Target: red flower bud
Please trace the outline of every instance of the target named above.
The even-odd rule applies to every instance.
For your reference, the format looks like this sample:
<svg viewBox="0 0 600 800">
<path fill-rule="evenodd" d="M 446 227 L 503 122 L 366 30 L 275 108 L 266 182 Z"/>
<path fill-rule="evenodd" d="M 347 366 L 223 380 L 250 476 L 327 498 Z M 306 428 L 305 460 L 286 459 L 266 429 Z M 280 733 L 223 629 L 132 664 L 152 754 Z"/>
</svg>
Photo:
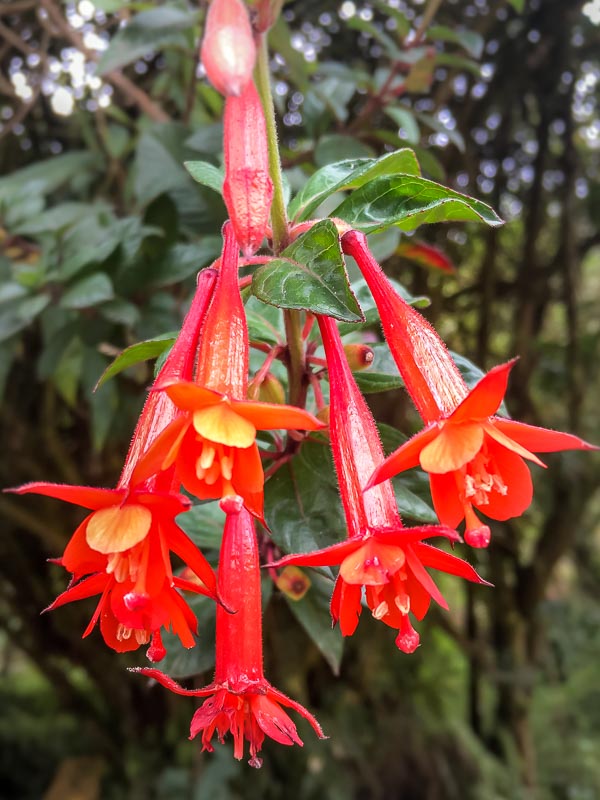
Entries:
<svg viewBox="0 0 600 800">
<path fill-rule="evenodd" d="M 269 174 L 268 149 L 265 118 L 261 102 L 253 82 L 249 82 L 240 97 L 231 96 L 226 99 L 224 118 L 224 151 L 226 172 L 223 188 L 223 195 L 241 250 L 245 256 L 252 256 L 260 246 L 265 235 L 273 194 L 273 185 Z"/>
<path fill-rule="evenodd" d="M 247 8 L 242 0 L 212 0 L 207 13 L 205 31 L 201 48 L 201 59 L 210 82 L 224 96 L 239 96 L 251 78 L 256 56 L 256 49 Z"/>
</svg>

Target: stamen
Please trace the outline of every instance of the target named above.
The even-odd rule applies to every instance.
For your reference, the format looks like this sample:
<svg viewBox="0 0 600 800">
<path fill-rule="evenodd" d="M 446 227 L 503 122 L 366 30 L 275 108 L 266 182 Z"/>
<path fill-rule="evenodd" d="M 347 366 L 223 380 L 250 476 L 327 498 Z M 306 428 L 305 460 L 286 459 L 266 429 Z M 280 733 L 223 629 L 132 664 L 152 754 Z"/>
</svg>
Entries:
<svg viewBox="0 0 600 800">
<path fill-rule="evenodd" d="M 377 607 L 372 611 L 372 615 L 375 619 L 379 620 L 383 618 L 389 611 L 389 607 L 387 601 L 381 601 Z"/>
<path fill-rule="evenodd" d="M 396 595 L 394 600 L 395 604 L 401 613 L 406 616 L 410 610 L 410 597 L 406 593 L 401 590 L 399 590 Z"/>
<path fill-rule="evenodd" d="M 139 629 L 135 629 L 135 636 L 136 640 L 139 645 L 147 644 L 150 640 L 150 635 L 148 631 Z"/>
<path fill-rule="evenodd" d="M 200 455 L 199 464 L 203 469 L 208 470 L 212 466 L 215 456 L 215 448 L 205 441 L 201 456 Z"/>
<path fill-rule="evenodd" d="M 120 623 L 117 629 L 116 638 L 121 641 L 127 640 L 131 637 L 132 629 L 127 627 L 121 623 Z"/>
</svg>

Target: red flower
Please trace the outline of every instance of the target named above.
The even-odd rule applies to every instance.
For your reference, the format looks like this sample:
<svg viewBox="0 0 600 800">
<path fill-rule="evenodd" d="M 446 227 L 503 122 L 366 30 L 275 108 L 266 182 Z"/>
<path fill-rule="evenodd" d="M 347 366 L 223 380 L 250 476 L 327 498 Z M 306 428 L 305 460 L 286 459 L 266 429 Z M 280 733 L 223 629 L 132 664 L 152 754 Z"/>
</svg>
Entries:
<svg viewBox="0 0 600 800">
<path fill-rule="evenodd" d="M 510 371 L 514 361 L 494 368 L 484 376 L 450 414 L 432 423 L 397 449 L 373 474 L 369 487 L 419 464 L 430 476 L 431 490 L 436 513 L 443 524 L 454 527 L 465 517 L 466 521 L 465 541 L 474 546 L 488 546 L 490 535 L 489 527 L 481 522 L 473 510 L 474 506 L 493 519 L 504 520 L 522 514 L 531 503 L 533 491 L 531 477 L 524 459 L 545 466 L 532 452 L 552 452 L 567 449 L 596 449 L 574 435 L 536 427 L 494 415 L 503 400 Z"/>
<path fill-rule="evenodd" d="M 215 499 L 234 494 L 242 496 L 247 507 L 257 518 L 262 519 L 264 475 L 255 438 L 257 430 L 286 429 L 316 430 L 324 427 L 312 414 L 293 406 L 250 401 L 246 400 L 248 385 L 248 336 L 245 316 L 238 283 L 238 246 L 231 224 L 224 225 L 224 245 L 219 278 L 214 297 L 204 324 L 195 383 L 183 381 L 162 387 L 181 413 L 161 434 L 138 464 L 133 479 L 140 481 L 159 471 L 175 467 L 177 478 L 189 492 L 201 499 Z"/>
<path fill-rule="evenodd" d="M 474 506 L 493 519 L 503 520 L 522 514 L 531 503 L 533 491 L 530 473 L 523 459 L 545 466 L 532 452 L 549 452 L 567 449 L 595 449 L 574 435 L 539 428 L 494 416 L 502 401 L 513 362 L 494 368 L 470 392 L 444 343 L 430 324 L 397 294 L 369 251 L 365 235 L 351 230 L 342 237 L 343 251 L 355 258 L 377 304 L 385 337 L 410 395 L 427 427 L 401 447 L 376 469 L 368 485 L 370 487 L 406 469 L 419 465 L 430 475 L 431 490 L 436 513 L 443 524 L 454 528 L 464 518 L 466 522 L 465 540 L 472 546 L 486 547 L 490 539 L 490 529 L 475 515 Z"/>
<path fill-rule="evenodd" d="M 349 535 L 346 541 L 312 553 L 286 556 L 273 565 L 330 566 L 341 564 L 331 601 L 331 613 L 334 623 L 339 622 L 343 636 L 352 635 L 356 629 L 362 608 L 361 598 L 365 586 L 366 601 L 374 617 L 398 630 L 396 645 L 405 652 L 412 653 L 419 644 L 419 636 L 410 623 L 409 612 L 421 621 L 429 607 L 431 597 L 447 610 L 447 604 L 425 568 L 431 567 L 477 582 L 483 582 L 472 567 L 453 556 L 421 542 L 426 537 L 443 536 L 454 542 L 461 538 L 452 529 L 441 526 L 403 527 L 390 482 L 385 482 L 362 492 L 367 480 L 384 458 L 375 423 L 350 371 L 335 321 L 325 317 L 318 317 L 329 371 L 330 389 L 330 439 Z"/>
<path fill-rule="evenodd" d="M 208 8 L 204 34 L 201 49 L 201 59 L 209 79 L 215 88 L 224 95 L 239 95 L 251 79 L 256 55 L 256 50 L 247 8 L 243 0 L 212 0 Z"/>
<path fill-rule="evenodd" d="M 269 172 L 268 149 L 265 118 L 262 105 L 254 84 L 250 80 L 239 97 L 231 96 L 225 100 L 224 123 L 224 146 L 225 178 L 223 186 L 223 197 L 241 249 L 245 256 L 252 256 L 262 243 L 268 222 L 273 194 L 273 184 Z"/>
<path fill-rule="evenodd" d="M 141 673 L 155 679 L 176 694 L 209 697 L 194 714 L 191 725 L 190 739 L 201 733 L 203 750 L 214 751 L 212 742 L 215 732 L 221 744 L 229 731 L 233 737 L 235 758 L 242 759 L 245 739 L 249 742 L 250 766 L 261 767 L 262 761 L 258 756 L 266 735 L 283 745 L 302 744 L 295 725 L 282 706 L 294 709 L 309 722 L 319 737 L 324 738 L 319 724 L 305 708 L 273 687 L 264 677 L 262 653 L 262 623 L 260 573 L 256 538 L 252 519 L 243 506 L 241 498 L 230 497 L 222 503 L 227 514 L 220 555 L 218 579 L 223 591 L 223 601 L 233 614 L 221 606 L 217 606 L 216 659 L 214 680 L 210 685 L 198 690 L 187 690 L 156 669 L 139 669 Z"/>
<path fill-rule="evenodd" d="M 173 470 L 138 481 L 133 478 L 138 460 L 151 445 L 154 438 L 181 413 L 167 396 L 156 392 L 150 394 L 140 417 L 117 488 L 108 489 L 47 483 L 30 483 L 12 490 L 18 494 L 41 494 L 79 505 L 92 511 L 75 531 L 59 563 L 73 574 L 73 585 L 59 596 L 50 608 L 101 593 L 100 601 L 84 636 L 89 634 L 99 618 L 102 633 L 108 645 L 119 651 L 134 649 L 154 638 L 149 654 L 154 659 L 165 652 L 160 642 L 160 628 L 172 628 L 186 647 L 194 646 L 195 617 L 175 587 L 216 596 L 216 579 L 212 569 L 204 557 L 175 522 L 175 517 L 191 507 L 188 499 L 173 491 Z M 191 376 L 200 329 L 215 281 L 215 270 L 206 270 L 199 277 L 197 292 L 180 334 L 159 374 L 157 381 Z M 173 577 L 170 559 L 171 551 L 180 557 L 205 585 L 205 589 Z"/>
</svg>

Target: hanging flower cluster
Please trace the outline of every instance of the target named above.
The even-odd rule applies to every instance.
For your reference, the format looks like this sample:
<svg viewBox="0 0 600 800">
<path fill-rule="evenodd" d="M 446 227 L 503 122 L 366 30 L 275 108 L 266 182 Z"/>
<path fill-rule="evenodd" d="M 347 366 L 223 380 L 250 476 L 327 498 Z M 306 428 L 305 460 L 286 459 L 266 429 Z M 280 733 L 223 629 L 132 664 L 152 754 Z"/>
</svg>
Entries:
<svg viewBox="0 0 600 800">
<path fill-rule="evenodd" d="M 399 296 L 371 254 L 364 234 L 337 220 L 337 252 L 354 257 L 374 299 L 388 346 L 425 427 L 386 459 L 373 417 L 352 372 L 368 365 L 373 353 L 364 344 L 344 346 L 334 317 L 318 310 L 286 312 L 287 343 L 266 348 L 266 359 L 250 382 L 248 323 L 240 289 L 240 266 L 260 262 L 267 271 L 285 245 L 313 228 L 317 219 L 291 225 L 271 208 L 274 189 L 269 161 L 276 143 L 268 137 L 263 102 L 252 77 L 256 56 L 280 3 L 267 0 L 254 4 L 254 28 L 243 0 L 211 0 L 200 56 L 210 82 L 225 96 L 224 129 L 225 175 L 223 193 L 230 220 L 224 224 L 222 257 L 199 274 L 196 292 L 180 333 L 155 380 L 138 422 L 120 479 L 114 490 L 36 482 L 12 490 L 20 494 L 37 493 L 78 505 L 90 512 L 75 532 L 58 562 L 73 576 L 70 585 L 49 607 L 101 595 L 84 637 L 99 623 L 105 642 L 120 653 L 149 643 L 148 658 L 155 663 L 166 655 L 160 631 L 172 630 L 186 647 L 196 646 L 197 621 L 182 592 L 202 593 L 216 602 L 216 665 L 212 684 L 189 691 L 155 668 L 138 670 L 176 693 L 206 698 L 191 720 L 191 736 L 201 735 L 203 750 L 213 751 L 213 739 L 233 735 L 235 758 L 242 758 L 247 740 L 251 765 L 258 768 L 265 735 L 284 745 L 303 744 L 285 708 L 298 712 L 322 738 L 320 726 L 307 710 L 272 686 L 263 673 L 261 590 L 258 538 L 268 539 L 264 502 L 265 478 L 292 459 L 312 432 L 331 447 L 348 537 L 324 549 L 271 558 L 270 575 L 288 566 L 340 567 L 331 593 L 331 618 L 345 637 L 355 633 L 363 608 L 396 632 L 396 646 L 411 654 L 421 641 L 413 623 L 425 617 L 432 600 L 446 610 L 448 606 L 429 570 L 486 584 L 469 563 L 427 541 L 436 538 L 454 544 L 464 539 L 455 529 L 465 519 L 464 540 L 475 548 L 488 545 L 491 531 L 474 510 L 498 521 L 521 515 L 532 502 L 532 483 L 526 461 L 544 466 L 534 453 L 592 447 L 575 436 L 530 426 L 498 415 L 513 362 L 494 368 L 470 391 L 446 347 L 430 324 Z M 216 573 L 176 521 L 191 505 L 182 488 L 200 501 L 218 501 L 226 516 Z M 434 508 L 441 524 L 404 527 L 390 478 L 418 465 L 429 475 Z M 271 233 L 271 226 L 285 229 L 284 243 L 273 242 L 274 256 L 254 257 Z M 272 437 L 281 446 L 261 454 L 257 441 L 258 431 L 288 431 Z M 276 358 L 289 369 L 287 405 L 282 384 L 269 370 Z M 173 571 L 172 554 L 185 563 L 184 578 Z M 328 375 L 329 403 L 326 408 L 319 380 Z M 306 409 L 311 387 L 317 416 Z M 320 340 L 310 336 L 316 318 Z M 325 359 L 314 356 L 321 341 Z M 274 462 L 265 474 L 263 457 Z"/>
</svg>

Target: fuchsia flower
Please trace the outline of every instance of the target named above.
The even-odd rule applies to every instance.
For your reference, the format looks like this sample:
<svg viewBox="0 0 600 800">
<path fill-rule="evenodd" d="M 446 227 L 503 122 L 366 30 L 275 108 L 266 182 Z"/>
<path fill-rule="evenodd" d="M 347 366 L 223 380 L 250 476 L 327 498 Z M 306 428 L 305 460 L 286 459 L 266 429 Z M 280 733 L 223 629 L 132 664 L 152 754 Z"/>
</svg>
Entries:
<svg viewBox="0 0 600 800">
<path fill-rule="evenodd" d="M 283 745 L 302 744 L 295 725 L 282 706 L 292 708 L 308 721 L 320 738 L 324 738 L 320 725 L 305 708 L 276 689 L 265 679 L 263 669 L 261 591 L 257 542 L 252 518 L 244 508 L 241 498 L 232 496 L 221 502 L 227 514 L 219 561 L 218 581 L 223 590 L 223 602 L 232 613 L 221 606 L 217 607 L 215 672 L 213 682 L 202 689 L 187 690 L 156 669 L 139 669 L 141 673 L 154 679 L 177 694 L 208 697 L 192 717 L 190 739 L 201 733 L 203 750 L 213 751 L 212 739 L 216 733 L 221 744 L 229 731 L 233 736 L 235 759 L 243 758 L 244 740 L 249 742 L 250 766 L 261 767 L 262 761 L 258 756 L 266 735 Z"/>
<path fill-rule="evenodd" d="M 149 656 L 155 661 L 165 653 L 160 638 L 160 628 L 172 628 L 186 648 L 192 647 L 197 626 L 196 619 L 177 589 L 184 589 L 216 597 L 216 579 L 212 569 L 202 554 L 175 522 L 175 517 L 190 507 L 189 500 L 176 492 L 173 469 L 157 477 L 150 475 L 136 480 L 137 464 L 154 440 L 180 413 L 168 396 L 151 391 L 139 419 L 121 476 L 115 489 L 108 489 L 37 482 L 11 490 L 19 494 L 33 493 L 52 497 L 81 506 L 92 511 L 75 531 L 59 563 L 74 575 L 72 584 L 49 608 L 54 609 L 66 603 L 101 594 L 97 608 L 84 634 L 88 636 L 98 620 L 106 644 L 118 651 L 132 650 L 152 640 Z M 200 273 L 196 295 L 177 339 L 158 376 L 156 383 L 191 376 L 200 329 L 214 287 L 216 272 L 210 269 Z M 170 561 L 170 551 L 180 557 L 203 583 L 205 588 L 173 576 Z"/>
<path fill-rule="evenodd" d="M 250 81 L 239 96 L 231 96 L 226 99 L 224 115 L 224 146 L 225 178 L 223 186 L 223 197 L 241 249 L 244 256 L 252 256 L 262 243 L 267 227 L 273 195 L 273 185 L 269 171 L 268 150 L 265 119 L 262 105 L 254 83 Z"/>
<path fill-rule="evenodd" d="M 242 496 L 249 511 L 262 520 L 264 475 L 255 437 L 257 430 L 284 429 L 316 430 L 324 427 L 312 414 L 293 406 L 251 401 L 246 399 L 248 387 L 248 335 L 245 315 L 238 284 L 238 246 L 231 223 L 224 225 L 224 246 L 218 283 L 204 324 L 195 383 L 181 381 L 168 385 L 163 381 L 162 387 L 181 412 L 156 440 L 137 466 L 134 477 L 141 480 L 159 471 L 174 468 L 178 479 L 190 493 L 201 499 L 216 499 L 235 494 Z"/>
<path fill-rule="evenodd" d="M 486 547 L 490 539 L 490 529 L 475 514 L 474 507 L 493 519 L 502 520 L 521 515 L 529 506 L 533 495 L 531 476 L 524 460 L 545 466 L 532 452 L 551 452 L 568 449 L 596 449 L 591 445 L 573 435 L 540 428 L 495 416 L 506 391 L 509 374 L 514 362 L 494 367 L 470 392 L 446 347 L 431 325 L 396 293 L 370 252 L 364 234 L 352 231 L 341 237 L 344 252 L 354 257 L 370 288 L 380 313 L 384 334 L 409 393 L 427 427 L 396 450 L 384 463 L 376 468 L 368 486 L 372 486 L 418 464 L 429 474 L 434 507 L 442 524 L 453 527 L 466 520 L 465 540 L 474 547 Z"/>
<path fill-rule="evenodd" d="M 239 96 L 252 77 L 252 73 L 256 57 L 256 49 L 247 7 L 242 0 L 212 0 L 208 8 L 204 33 L 201 48 L 201 59 L 209 80 L 220 93 L 226 96 Z"/>
<path fill-rule="evenodd" d="M 375 618 L 398 630 L 396 645 L 406 653 L 414 652 L 419 643 L 419 636 L 408 617 L 411 612 L 419 621 L 425 616 L 432 598 L 446 610 L 448 605 L 425 568 L 430 567 L 477 582 L 484 583 L 472 567 L 454 556 L 423 543 L 423 539 L 439 535 L 456 542 L 460 537 L 448 527 L 440 526 L 403 527 L 391 484 L 387 481 L 363 492 L 367 480 L 384 459 L 374 420 L 349 368 L 335 321 L 325 317 L 318 317 L 325 350 L 330 382 L 330 439 L 348 530 L 348 540 L 312 553 L 286 556 L 273 565 L 340 566 L 331 601 L 331 612 L 334 623 L 339 623 L 343 635 L 353 635 L 362 609 L 362 591 L 365 586 L 366 602 Z"/>
</svg>

